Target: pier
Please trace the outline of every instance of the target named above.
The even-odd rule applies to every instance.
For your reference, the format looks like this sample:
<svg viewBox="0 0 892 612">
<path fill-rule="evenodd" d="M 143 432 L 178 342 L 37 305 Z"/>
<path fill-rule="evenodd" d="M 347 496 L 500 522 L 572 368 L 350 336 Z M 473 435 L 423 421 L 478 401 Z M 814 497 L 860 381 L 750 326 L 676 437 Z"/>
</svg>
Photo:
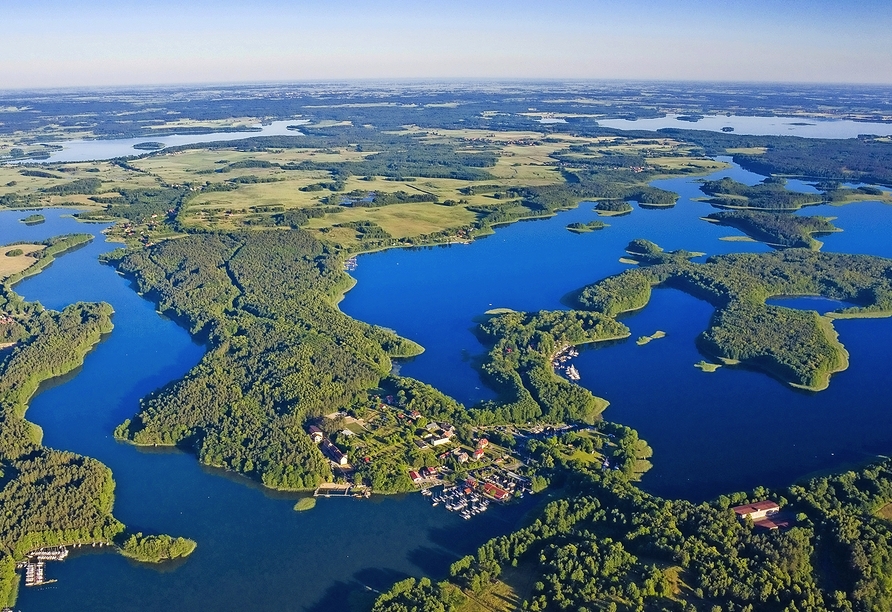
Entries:
<svg viewBox="0 0 892 612">
<path fill-rule="evenodd" d="M 371 493 L 370 489 L 365 486 L 359 486 L 346 484 L 326 483 L 322 483 L 314 492 L 313 497 L 362 497 L 366 498 L 370 497 Z"/>
</svg>

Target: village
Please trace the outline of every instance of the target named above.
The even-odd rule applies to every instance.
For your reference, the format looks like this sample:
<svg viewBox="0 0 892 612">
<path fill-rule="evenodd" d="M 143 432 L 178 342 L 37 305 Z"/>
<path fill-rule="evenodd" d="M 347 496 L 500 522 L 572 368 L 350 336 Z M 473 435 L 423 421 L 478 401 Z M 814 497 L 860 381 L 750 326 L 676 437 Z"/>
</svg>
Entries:
<svg viewBox="0 0 892 612">
<path fill-rule="evenodd" d="M 612 444 L 613 435 L 584 425 L 540 426 L 464 426 L 460 435 L 452 423 L 430 420 L 419 411 L 400 405 L 405 403 L 398 397 L 388 395 L 374 399 L 374 405 L 361 413 L 341 411 L 329 414 L 307 425 L 306 432 L 328 460 L 335 475 L 335 483 L 325 483 L 316 489 L 315 496 L 367 497 L 372 493 L 420 492 L 436 507 L 440 506 L 469 519 L 486 511 L 492 503 L 503 504 L 533 493 L 545 486 L 534 487 L 539 460 L 529 452 L 537 445 L 558 449 L 564 459 L 591 463 L 605 470 L 614 469 L 608 453 L 598 452 Z"/>
</svg>

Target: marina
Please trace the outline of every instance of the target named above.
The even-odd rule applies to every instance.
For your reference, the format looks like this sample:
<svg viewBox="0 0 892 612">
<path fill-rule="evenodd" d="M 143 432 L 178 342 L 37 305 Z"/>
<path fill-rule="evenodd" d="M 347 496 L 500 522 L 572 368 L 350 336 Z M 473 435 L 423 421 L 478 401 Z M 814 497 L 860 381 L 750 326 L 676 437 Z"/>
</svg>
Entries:
<svg viewBox="0 0 892 612">
<path fill-rule="evenodd" d="M 16 570 L 20 571 L 24 571 L 25 585 L 27 587 L 39 586 L 52 583 L 57 581 L 46 578 L 46 563 L 52 561 L 64 561 L 67 557 L 69 553 L 68 549 L 64 546 L 39 548 L 26 554 L 27 560 L 16 564 Z"/>
</svg>

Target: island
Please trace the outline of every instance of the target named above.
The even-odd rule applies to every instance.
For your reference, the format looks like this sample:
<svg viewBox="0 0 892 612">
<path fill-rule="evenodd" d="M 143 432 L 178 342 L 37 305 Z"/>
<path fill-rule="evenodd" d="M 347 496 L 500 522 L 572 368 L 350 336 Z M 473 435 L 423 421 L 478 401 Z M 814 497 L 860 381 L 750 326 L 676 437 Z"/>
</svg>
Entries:
<svg viewBox="0 0 892 612">
<path fill-rule="evenodd" d="M 704 220 L 739 229 L 754 239 L 762 241 L 781 248 L 802 248 L 819 249 L 821 245 L 813 236 L 842 231 L 832 224 L 832 219 L 826 217 L 793 215 L 786 213 L 773 213 L 750 210 L 735 210 L 715 213 L 705 216 Z"/>
<path fill-rule="evenodd" d="M 587 223 L 575 222 L 566 226 L 568 230 L 575 233 L 587 233 L 609 227 L 608 224 L 601 221 L 596 220 Z"/>
<path fill-rule="evenodd" d="M 25 217 L 20 220 L 23 223 L 27 225 L 36 225 L 45 222 L 45 217 L 41 214 L 33 214 Z"/>
</svg>

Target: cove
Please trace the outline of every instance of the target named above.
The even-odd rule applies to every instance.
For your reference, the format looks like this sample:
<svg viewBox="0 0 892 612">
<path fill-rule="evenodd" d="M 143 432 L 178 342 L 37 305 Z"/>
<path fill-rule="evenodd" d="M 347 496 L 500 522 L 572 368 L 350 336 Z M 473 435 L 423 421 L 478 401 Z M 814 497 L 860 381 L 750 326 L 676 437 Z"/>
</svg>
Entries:
<svg viewBox="0 0 892 612">
<path fill-rule="evenodd" d="M 604 417 L 635 428 L 654 448 L 653 469 L 644 477 L 643 488 L 659 495 L 700 499 L 760 485 L 781 486 L 816 470 L 839 468 L 892 450 L 892 415 L 887 409 L 892 383 L 884 368 L 892 336 L 892 319 L 837 320 L 834 324 L 851 355 L 850 369 L 833 376 L 829 389 L 818 394 L 794 390 L 761 373 L 734 366 L 706 374 L 693 366 L 704 357 L 696 350 L 696 337 L 708 327 L 712 306 L 675 290 L 657 290 L 647 308 L 622 318 L 632 332 L 629 340 L 589 347 L 574 361 L 581 375 L 580 384 L 612 403 Z M 652 185 L 680 193 L 679 203 L 672 209 L 636 209 L 627 216 L 603 218 L 611 227 L 585 234 L 570 234 L 565 225 L 598 219 L 589 203 L 546 220 L 524 222 L 497 229 L 496 234 L 468 245 L 389 251 L 360 256 L 354 275 L 358 282 L 340 305 L 352 317 L 391 328 L 426 347 L 425 353 L 401 365 L 401 373 L 427 382 L 468 405 L 494 396 L 481 382 L 472 363 L 485 352 L 473 334 L 474 319 L 494 307 L 530 310 L 563 308 L 561 296 L 627 267 L 618 261 L 630 239 L 646 238 L 669 250 L 682 248 L 710 254 L 768 251 L 762 243 L 722 241 L 718 238 L 743 234 L 699 219 L 716 209 L 701 201 L 697 178 L 657 180 Z M 892 207 L 867 201 L 853 205 L 808 207 L 798 213 L 831 215 L 842 232 L 821 237 L 825 250 L 892 257 L 892 245 L 883 229 L 888 226 Z M 728 176 L 751 185 L 765 178 L 734 166 L 704 178 L 716 179 Z M 664 330 L 668 336 L 638 347 L 634 338 Z"/>
<path fill-rule="evenodd" d="M 0 212 L 0 237 L 4 241 L 41 239 L 63 233 L 90 231 L 98 237 L 93 243 L 63 256 L 39 274 L 16 285 L 16 291 L 53 309 L 80 300 L 104 300 L 113 305 L 115 329 L 86 357 L 83 367 L 66 377 L 49 382 L 32 401 L 26 417 L 44 428 L 44 445 L 90 455 L 112 468 L 116 482 L 115 515 L 132 529 L 189 536 L 199 542 L 197 551 L 184 562 L 159 566 L 140 565 L 115 554 L 86 549 L 47 569 L 57 584 L 21 590 L 16 608 L 30 612 L 75 609 L 95 611 L 294 610 L 346 610 L 351 600 L 370 597 L 408 575 L 444 576 L 450 564 L 494 536 L 512 531 L 536 499 L 527 499 L 527 504 L 494 509 L 470 523 L 429 503 L 421 496 L 374 497 L 370 500 L 321 499 L 314 510 L 298 514 L 292 509 L 297 496 L 271 492 L 247 480 L 200 466 L 194 456 L 174 450 L 146 452 L 113 440 L 113 427 L 137 411 L 139 398 L 182 375 L 200 360 L 204 351 L 181 327 L 162 317 L 111 268 L 98 264 L 98 254 L 116 248 L 99 233 L 104 226 L 78 223 L 58 209 L 43 210 L 47 223 L 29 227 L 17 221 L 30 212 Z"/>
</svg>

